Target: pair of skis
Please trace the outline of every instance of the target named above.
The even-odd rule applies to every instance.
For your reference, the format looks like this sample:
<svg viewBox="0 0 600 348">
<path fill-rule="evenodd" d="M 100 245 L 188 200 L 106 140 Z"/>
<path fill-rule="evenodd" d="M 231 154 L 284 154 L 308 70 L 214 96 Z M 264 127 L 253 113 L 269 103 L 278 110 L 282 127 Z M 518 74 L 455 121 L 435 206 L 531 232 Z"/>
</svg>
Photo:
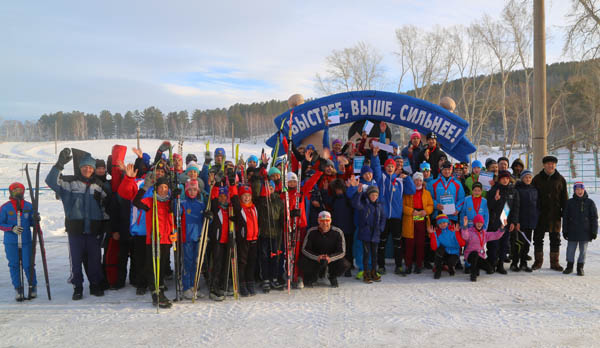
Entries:
<svg viewBox="0 0 600 348">
<path fill-rule="evenodd" d="M 204 219 L 200 237 L 199 246 L 196 263 L 196 271 L 194 279 L 193 288 L 193 292 L 192 301 L 194 304 L 197 297 L 198 288 L 201 272 L 205 258 L 208 239 L 208 230 L 210 223 L 210 221 L 205 215 Z M 210 193 L 212 192 L 213 184 L 210 185 L 208 201 L 206 207 L 205 212 L 211 212 L 211 202 Z"/>
<path fill-rule="evenodd" d="M 27 163 L 25 167 L 26 176 L 33 209 L 32 213 L 34 218 L 33 235 L 31 256 L 30 263 L 30 279 L 34 278 L 35 269 L 34 269 L 36 249 L 36 243 L 39 239 L 40 248 L 40 252 L 42 259 L 44 274 L 48 300 L 51 300 L 51 294 L 46 256 L 45 244 L 41 227 L 39 221 L 37 221 L 37 216 L 39 216 L 39 182 L 40 164 L 38 161 L 36 169 L 36 174 L 35 191 L 32 185 Z M 29 282 L 28 297 L 30 300 L 33 290 L 33 285 Z M 21 279 L 22 289 L 24 285 L 23 279 Z M 20 277 L 23 277 L 22 272 Z M 21 255 L 21 262 L 22 260 L 22 253 Z M 21 253 L 21 247 L 19 249 Z"/>
<path fill-rule="evenodd" d="M 229 193 L 231 189 L 228 177 L 227 180 L 228 191 L 229 225 L 229 249 L 228 256 L 230 260 L 228 264 L 227 275 L 226 291 L 227 293 L 229 274 L 231 270 L 232 284 L 234 296 L 234 299 L 239 299 L 239 289 L 238 266 L 237 248 L 235 228 L 233 217 L 234 217 L 234 210 Z M 238 163 L 239 145 L 237 145 L 235 149 L 235 162 L 233 163 Z M 234 168 L 234 175 L 235 173 L 235 166 Z"/>
</svg>

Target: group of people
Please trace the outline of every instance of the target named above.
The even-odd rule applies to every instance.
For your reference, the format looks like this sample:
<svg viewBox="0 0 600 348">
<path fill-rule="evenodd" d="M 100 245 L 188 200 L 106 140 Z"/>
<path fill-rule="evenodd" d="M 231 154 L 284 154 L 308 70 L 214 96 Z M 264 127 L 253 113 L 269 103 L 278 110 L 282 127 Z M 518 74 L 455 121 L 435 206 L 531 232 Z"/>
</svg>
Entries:
<svg viewBox="0 0 600 348">
<path fill-rule="evenodd" d="M 87 275 L 91 295 L 102 296 L 105 290 L 125 288 L 127 277 L 139 296 L 151 291 L 153 304 L 167 309 L 172 303 L 165 295 L 167 280 L 172 279 L 171 253 L 174 240 L 180 237 L 183 247 L 182 285 L 184 298 L 193 300 L 198 254 L 204 257 L 200 273 L 205 277 L 210 299 L 221 302 L 234 288 L 230 274 L 237 273 L 235 288 L 241 296 L 253 296 L 258 291 L 283 290 L 287 285 L 299 289 L 312 286 L 325 276 L 332 287 L 338 287 L 338 276 L 355 277 L 366 283 L 379 282 L 386 273 L 386 255 L 393 254 L 395 275 L 405 276 L 431 269 L 436 280 L 445 272 L 452 276 L 460 268 L 475 282 L 482 269 L 487 273 L 508 274 L 503 264 L 510 261 L 510 270 L 530 272 L 542 267 L 544 236 L 549 232 L 551 269 L 571 273 L 575 265 L 575 253 L 578 246 L 577 275 L 583 275 L 587 243 L 597 237 L 598 219 L 595 203 L 588 198 L 583 183 L 575 183 L 573 198 L 568 198 L 566 181 L 556 169 L 557 159 L 550 155 L 543 159 L 543 170 L 534 175 L 518 158 L 510 167 L 507 157 L 472 162 L 452 164 L 437 142 L 435 132 L 423 136 L 415 130 L 405 148 L 387 140 L 394 150 L 390 153 L 379 149 L 370 138 L 364 133 L 357 142 L 330 141 L 325 131 L 322 150 L 318 151 L 313 144 L 298 145 L 283 136 L 283 145 L 272 161 L 265 153 L 236 162 L 228 159 L 224 148 L 205 152 L 202 164 L 193 153 L 184 158 L 181 153 L 165 156 L 172 146 L 167 141 L 161 145 L 154 158 L 135 147 L 136 163 L 126 164 L 113 153 L 106 162 L 87 155 L 77 161 L 75 175 L 68 176 L 61 173 L 72 158 L 70 149 L 63 149 L 45 181 L 63 203 L 70 255 L 73 301 L 83 297 L 83 271 Z M 22 234 L 24 251 L 31 246 L 32 207 L 23 199 L 24 186 L 16 183 L 10 186 L 10 200 L 0 208 L 0 227 L 5 233 L 4 240 L 13 286 L 17 289 L 22 287 L 15 252 L 17 235 Z M 559 263 L 560 232 L 568 242 L 565 270 Z M 153 252 L 151 235 L 156 230 L 159 236 L 160 250 Z M 354 160 L 358 155 L 366 158 L 361 168 L 354 168 Z M 25 265 L 27 279 L 35 285 L 35 274 Z M 533 266 L 528 266 L 530 243 L 534 248 Z M 203 233 L 207 233 L 208 245 L 204 253 L 201 242 Z M 155 252 L 160 253 L 160 272 L 156 272 Z M 230 264 L 233 247 L 238 263 Z M 22 211 L 24 219 L 16 222 L 17 211 Z"/>
</svg>

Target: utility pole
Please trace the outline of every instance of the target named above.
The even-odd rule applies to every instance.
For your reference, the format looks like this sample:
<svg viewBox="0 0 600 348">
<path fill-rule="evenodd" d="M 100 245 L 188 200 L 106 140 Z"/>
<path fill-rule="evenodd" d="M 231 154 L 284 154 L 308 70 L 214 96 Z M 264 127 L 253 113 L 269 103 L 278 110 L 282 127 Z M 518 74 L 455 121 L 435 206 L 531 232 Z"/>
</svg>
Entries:
<svg viewBox="0 0 600 348">
<path fill-rule="evenodd" d="M 547 153 L 547 131 L 546 116 L 547 112 L 546 107 L 546 56 L 545 33 L 545 9 L 544 0 L 534 0 L 534 70 L 533 101 L 534 122 L 533 153 L 533 168 L 535 173 L 539 172 L 542 168 L 542 159 Z"/>
</svg>

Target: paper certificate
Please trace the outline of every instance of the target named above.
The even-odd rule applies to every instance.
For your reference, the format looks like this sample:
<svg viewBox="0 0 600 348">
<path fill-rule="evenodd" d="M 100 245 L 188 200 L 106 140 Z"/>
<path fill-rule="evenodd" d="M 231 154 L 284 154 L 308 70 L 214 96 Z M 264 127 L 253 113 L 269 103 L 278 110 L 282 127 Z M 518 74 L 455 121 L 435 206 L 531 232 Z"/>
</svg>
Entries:
<svg viewBox="0 0 600 348">
<path fill-rule="evenodd" d="M 491 189 L 492 185 L 490 185 L 490 180 L 491 182 L 494 178 L 494 173 L 492 172 L 481 172 L 478 178 L 478 182 L 482 183 L 483 190 L 488 191 Z"/>
<path fill-rule="evenodd" d="M 377 147 L 381 150 L 385 151 L 389 153 L 393 153 L 393 146 L 376 141 L 373 141 L 372 144 L 372 149 L 373 147 Z"/>
<path fill-rule="evenodd" d="M 375 124 L 367 120 L 364 125 L 363 130 L 367 135 L 370 134 L 371 131 L 374 125 Z"/>
<path fill-rule="evenodd" d="M 354 173 L 356 173 L 360 174 L 361 172 L 361 170 L 364 164 L 365 158 L 364 156 L 355 156 L 353 160 L 353 167 Z"/>
<path fill-rule="evenodd" d="M 440 199 L 440 203 L 443 207 L 442 212 L 446 215 L 452 215 L 456 212 L 454 198 L 452 195 L 442 195 Z"/>
<path fill-rule="evenodd" d="M 510 209 L 507 202 L 505 204 L 502 211 L 500 218 L 502 223 L 504 223 L 504 221 L 508 221 L 508 218 L 510 213 Z"/>
<path fill-rule="evenodd" d="M 329 124 L 331 125 L 340 123 L 340 113 L 339 109 L 336 108 L 329 112 L 328 115 Z"/>
</svg>

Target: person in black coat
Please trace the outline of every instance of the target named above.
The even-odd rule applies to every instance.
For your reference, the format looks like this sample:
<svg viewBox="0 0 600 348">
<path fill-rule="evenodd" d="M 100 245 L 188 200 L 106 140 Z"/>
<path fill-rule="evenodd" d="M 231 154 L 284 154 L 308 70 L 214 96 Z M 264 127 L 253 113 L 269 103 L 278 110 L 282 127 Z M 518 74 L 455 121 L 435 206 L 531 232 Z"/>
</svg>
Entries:
<svg viewBox="0 0 600 348">
<path fill-rule="evenodd" d="M 421 162 L 419 162 L 420 155 L 424 151 L 425 147 L 421 140 L 421 136 L 419 132 L 415 130 L 411 135 L 409 144 L 401 151 L 401 156 L 409 161 L 412 169 L 412 173 L 419 171 L 419 167 Z"/>
<path fill-rule="evenodd" d="M 346 187 L 344 183 L 341 179 L 334 179 L 329 186 L 329 191 L 325 198 L 325 203 L 332 215 L 332 225 L 339 228 L 343 231 L 346 245 L 346 253 L 345 257 L 352 267 L 353 263 L 353 253 L 352 253 L 355 229 L 354 218 L 354 211 L 351 200 L 346 194 Z M 351 272 L 349 268 L 345 273 L 344 276 L 351 277 Z"/>
<path fill-rule="evenodd" d="M 550 245 L 550 253 L 551 269 L 558 271 L 563 271 L 562 267 L 559 263 L 560 238 L 561 220 L 568 197 L 566 179 L 556 170 L 557 158 L 553 156 L 545 156 L 543 160 L 544 169 L 534 177 L 532 183 L 537 189 L 539 194 L 538 198 L 540 210 L 540 214 L 537 225 L 534 231 L 534 241 L 535 261 L 532 267 L 535 270 L 541 268 L 543 261 L 544 234 L 549 231 Z"/>
<path fill-rule="evenodd" d="M 581 276 L 585 275 L 583 269 L 585 261 L 587 246 L 590 241 L 596 239 L 598 231 L 598 216 L 597 209 L 594 202 L 589 198 L 582 182 L 576 182 L 574 185 L 574 197 L 568 200 L 564 211 L 562 223 L 563 227 L 563 237 L 568 240 L 567 253 L 567 267 L 563 273 L 568 274 L 572 273 L 574 262 L 574 258 L 577 247 L 579 247 L 579 256 L 577 262 L 577 275 Z"/>
<path fill-rule="evenodd" d="M 432 132 L 427 135 L 427 147 L 423 149 L 420 153 L 418 157 L 418 162 L 419 164 L 425 161 L 429 163 L 431 167 L 431 172 L 434 177 L 434 179 L 438 177 L 439 173 L 439 166 L 440 156 L 447 156 L 441 149 L 437 141 L 437 137 L 435 133 Z"/>
<path fill-rule="evenodd" d="M 537 225 L 539 216 L 538 193 L 537 189 L 531 184 L 533 179 L 532 172 L 528 170 L 524 170 L 520 176 L 520 180 L 517 181 L 515 187 L 519 194 L 520 205 L 519 214 L 519 224 L 520 228 L 515 242 L 512 246 L 513 253 L 511 269 L 515 271 L 522 270 L 529 272 L 533 271 L 527 264 L 527 256 L 529 252 L 532 238 L 532 234 Z M 520 259 L 520 264 L 518 268 L 516 266 Z"/>
<path fill-rule="evenodd" d="M 512 184 L 510 184 L 511 178 L 510 172 L 504 170 L 499 172 L 498 181 L 490 190 L 487 195 L 488 208 L 490 214 L 488 227 L 487 231 L 496 231 L 504 224 L 501 220 L 502 213 L 506 204 L 510 210 L 507 219 L 507 227 L 510 234 L 510 239 L 513 239 L 516 232 L 519 228 L 519 218 L 520 202 L 518 193 Z M 505 232 L 500 239 L 495 241 L 491 241 L 487 243 L 488 258 L 490 265 L 497 264 L 496 271 L 501 274 L 507 274 L 503 264 L 503 258 L 509 250 L 509 234 Z"/>
</svg>

